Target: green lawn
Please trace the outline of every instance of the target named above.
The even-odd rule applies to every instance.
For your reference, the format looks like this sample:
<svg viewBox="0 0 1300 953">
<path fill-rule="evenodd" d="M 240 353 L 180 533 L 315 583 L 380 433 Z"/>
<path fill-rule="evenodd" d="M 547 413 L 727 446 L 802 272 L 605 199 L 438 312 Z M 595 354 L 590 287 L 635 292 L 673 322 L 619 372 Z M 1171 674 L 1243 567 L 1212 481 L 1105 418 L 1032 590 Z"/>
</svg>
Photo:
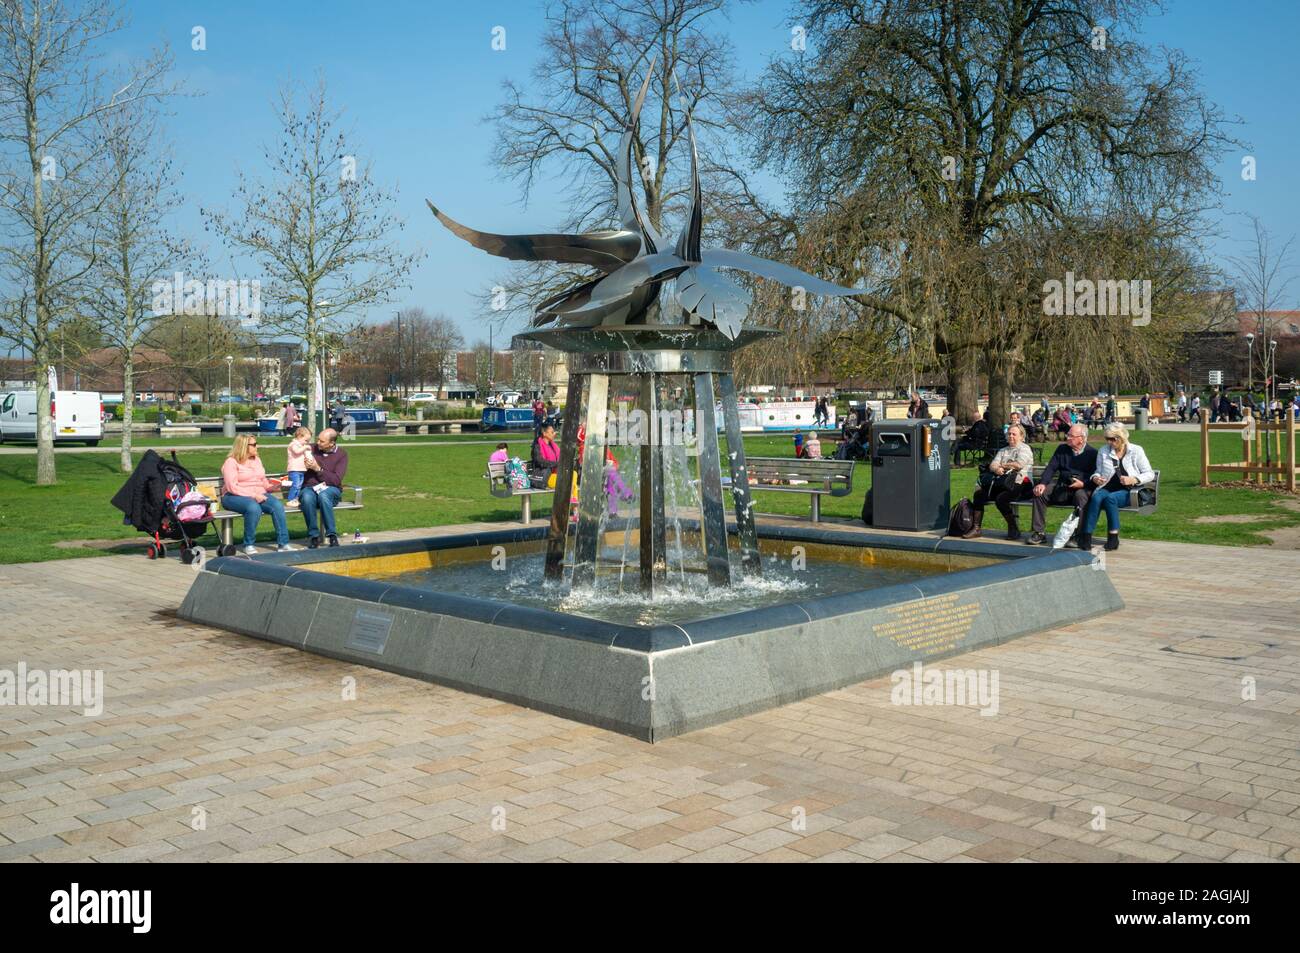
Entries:
<svg viewBox="0 0 1300 953">
<path fill-rule="evenodd" d="M 155 434 L 137 433 L 132 441 L 133 449 L 142 449 L 146 448 L 163 449 L 182 446 L 209 446 L 229 449 L 231 440 L 220 435 L 182 436 L 160 437 Z M 457 434 L 358 434 L 356 439 L 363 442 L 382 441 L 386 440 L 434 443 L 452 441 L 494 441 L 502 438 L 493 433 L 468 432 Z M 287 445 L 290 438 L 274 434 L 259 434 L 259 439 L 273 445 Z M 101 450 L 107 447 L 120 447 L 120 434 L 106 434 L 99 445 Z M 5 445 L 32 449 L 35 445 L 32 441 Z M 70 448 L 80 445 L 72 444 Z"/>
<path fill-rule="evenodd" d="M 339 513 L 340 532 L 373 531 L 473 521 L 517 521 L 519 503 L 491 498 L 481 475 L 490 446 L 454 443 L 457 438 L 425 438 L 419 446 L 351 447 L 348 481 L 365 487 L 365 510 Z M 108 501 L 123 481 L 113 454 L 63 453 L 57 456 L 59 483 L 52 487 L 34 487 L 35 455 L 0 455 L 0 563 L 43 560 L 97 554 L 99 550 L 55 547 L 54 543 L 67 540 L 144 539 L 122 522 Z M 1237 488 L 1205 490 L 1199 489 L 1199 434 L 1146 432 L 1139 440 L 1162 475 L 1160 508 L 1152 517 L 1125 516 L 1125 534 L 1137 538 L 1232 545 L 1266 545 L 1258 530 L 1300 525 L 1300 513 L 1277 506 L 1278 495 Z M 869 481 L 869 467 L 858 465 L 852 495 L 823 501 L 824 515 L 857 518 Z M 760 512 L 807 515 L 807 498 L 794 493 L 756 493 Z M 185 451 L 179 459 L 197 475 L 215 475 L 226 453 L 226 442 L 210 451 Z M 749 454 L 789 456 L 792 439 L 785 437 L 747 437 L 746 447 Z M 1257 523 L 1191 523 L 1196 516 L 1223 514 L 1259 515 L 1267 518 Z M 1215 434 L 1214 459 L 1231 460 L 1241 441 L 1234 434 Z M 974 469 L 953 471 L 953 499 L 972 494 Z M 271 469 L 283 466 L 282 438 L 272 438 L 266 458 Z M 512 453 L 527 457 L 529 437 L 509 438 Z M 300 539 L 306 534 L 301 516 L 290 515 L 291 534 Z M 270 518 L 263 518 L 259 540 L 272 539 Z M 1003 523 L 991 510 L 985 525 L 997 533 Z M 534 516 L 545 516 L 550 509 L 535 498 Z M 1065 510 L 1051 510 L 1049 531 L 1058 523 Z"/>
</svg>

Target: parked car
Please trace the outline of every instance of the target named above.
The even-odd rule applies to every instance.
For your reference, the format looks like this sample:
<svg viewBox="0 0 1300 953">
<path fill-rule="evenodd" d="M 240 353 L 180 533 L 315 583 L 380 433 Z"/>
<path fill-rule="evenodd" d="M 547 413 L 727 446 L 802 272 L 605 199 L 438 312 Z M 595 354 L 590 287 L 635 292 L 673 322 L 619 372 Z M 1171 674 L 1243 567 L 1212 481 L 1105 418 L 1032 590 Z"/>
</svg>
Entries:
<svg viewBox="0 0 1300 953">
<path fill-rule="evenodd" d="M 58 390 L 52 395 L 51 402 L 55 442 L 82 442 L 95 447 L 103 437 L 103 406 L 99 392 Z M 0 442 L 8 440 L 37 440 L 37 393 L 33 390 L 7 392 L 0 400 Z"/>
<path fill-rule="evenodd" d="M 435 402 L 439 399 L 436 394 L 428 392 L 422 392 L 411 395 L 406 399 L 410 403 L 426 403 Z"/>
</svg>

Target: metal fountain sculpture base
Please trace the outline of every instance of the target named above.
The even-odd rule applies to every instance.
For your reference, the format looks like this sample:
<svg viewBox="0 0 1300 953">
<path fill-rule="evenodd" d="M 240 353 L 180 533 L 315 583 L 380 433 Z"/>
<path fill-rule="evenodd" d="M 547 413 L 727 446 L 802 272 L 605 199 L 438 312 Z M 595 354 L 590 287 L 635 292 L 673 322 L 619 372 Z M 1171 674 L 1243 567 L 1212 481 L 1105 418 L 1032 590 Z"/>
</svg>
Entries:
<svg viewBox="0 0 1300 953">
<path fill-rule="evenodd" d="M 661 399 L 666 378 L 684 376 L 690 379 L 695 411 L 694 445 L 698 450 L 700 524 L 706 569 L 711 585 L 732 585 L 734 571 L 729 557 L 715 403 L 721 403 L 742 575 L 760 575 L 761 567 L 732 367 L 734 351 L 777 332 L 759 328 L 744 329 L 733 340 L 711 327 L 632 325 L 539 331 L 520 336 L 569 353 L 569 379 L 546 558 L 546 577 L 553 580 L 562 578 L 570 529 L 569 502 L 577 455 L 579 423 L 585 424 L 585 450 L 578 481 L 578 514 L 574 538 L 571 585 L 578 587 L 593 585 L 599 565 L 599 536 L 602 512 L 605 506 L 603 471 L 609 429 L 610 379 L 633 378 L 644 425 L 633 438 L 639 446 L 639 576 L 641 593 L 651 595 L 663 589 L 667 573 L 666 550 L 664 440 L 671 430 L 661 425 Z"/>
</svg>

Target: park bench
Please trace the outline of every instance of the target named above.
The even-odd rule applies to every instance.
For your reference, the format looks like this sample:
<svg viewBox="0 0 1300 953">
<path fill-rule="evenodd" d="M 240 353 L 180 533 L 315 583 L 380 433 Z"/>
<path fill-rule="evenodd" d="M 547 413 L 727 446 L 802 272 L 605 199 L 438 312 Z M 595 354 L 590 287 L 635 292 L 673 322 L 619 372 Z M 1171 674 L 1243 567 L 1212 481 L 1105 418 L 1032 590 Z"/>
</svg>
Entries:
<svg viewBox="0 0 1300 953">
<path fill-rule="evenodd" d="M 218 476 L 197 478 L 196 483 L 200 488 L 207 487 L 215 491 L 216 501 L 210 510 L 220 541 L 218 555 L 223 556 L 235 555 L 236 549 L 233 540 L 235 519 L 242 519 L 242 514 L 222 508 L 220 501 L 224 491 L 223 477 Z M 362 487 L 344 484 L 344 496 L 333 508 L 335 512 L 343 510 L 358 510 L 363 508 L 363 491 Z M 281 479 L 285 474 L 268 474 L 268 479 Z M 300 510 L 286 510 L 286 515 L 292 515 Z"/>
<path fill-rule="evenodd" d="M 855 461 L 848 460 L 759 457 L 748 457 L 746 462 L 751 492 L 762 491 L 801 493 L 809 495 L 811 503 L 811 522 L 820 522 L 820 500 L 822 496 L 842 497 L 852 493 L 852 477 Z M 724 484 L 730 484 L 729 478 L 724 476 Z"/>
<path fill-rule="evenodd" d="M 1006 435 L 1000 428 L 992 430 L 984 441 L 966 445 L 962 445 L 970 429 L 969 427 L 959 433 L 958 440 L 953 443 L 953 466 L 960 467 L 974 463 L 987 464 L 991 462 L 996 452 L 1007 445 Z M 1036 461 L 1041 461 L 1045 436 L 1037 444 L 1027 439 L 1026 444 L 1030 449 Z M 1038 432 L 1045 435 L 1045 430 Z"/>
<path fill-rule="evenodd" d="M 520 497 L 522 506 L 521 520 L 526 524 L 531 521 L 531 496 L 537 494 L 554 494 L 554 488 L 535 488 L 531 487 L 517 488 L 511 486 L 506 471 L 506 464 L 502 462 L 489 462 L 485 476 L 489 481 L 489 492 L 494 497 L 505 499 Z"/>
<path fill-rule="evenodd" d="M 1130 502 L 1128 506 L 1120 508 L 1120 512 L 1134 513 L 1140 515 L 1148 515 L 1155 512 L 1158 503 L 1159 487 L 1161 471 L 1154 468 L 1155 478 L 1153 482 L 1139 489 L 1149 489 L 1153 491 L 1151 501 L 1143 505 L 1139 505 L 1137 488 L 1130 488 Z M 1031 470 L 1031 479 L 1036 480 L 1041 474 L 1044 467 L 1034 466 Z M 1012 506 L 1032 506 L 1032 499 L 1012 501 Z M 1049 507 L 1069 508 L 1073 505 L 1067 503 L 1049 504 Z"/>
</svg>

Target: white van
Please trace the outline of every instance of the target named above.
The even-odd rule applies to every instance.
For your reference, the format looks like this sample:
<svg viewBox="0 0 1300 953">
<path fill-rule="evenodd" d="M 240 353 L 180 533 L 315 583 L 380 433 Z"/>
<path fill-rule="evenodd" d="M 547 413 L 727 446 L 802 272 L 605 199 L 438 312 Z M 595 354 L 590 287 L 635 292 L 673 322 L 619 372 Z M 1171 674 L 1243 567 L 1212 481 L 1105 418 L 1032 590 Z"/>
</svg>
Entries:
<svg viewBox="0 0 1300 953">
<path fill-rule="evenodd" d="M 98 391 L 54 391 L 52 403 L 55 442 L 83 442 L 95 447 L 103 436 L 101 395 Z M 11 440 L 36 440 L 37 414 L 37 395 L 35 391 L 12 391 L 0 396 L 0 442 Z"/>
</svg>

